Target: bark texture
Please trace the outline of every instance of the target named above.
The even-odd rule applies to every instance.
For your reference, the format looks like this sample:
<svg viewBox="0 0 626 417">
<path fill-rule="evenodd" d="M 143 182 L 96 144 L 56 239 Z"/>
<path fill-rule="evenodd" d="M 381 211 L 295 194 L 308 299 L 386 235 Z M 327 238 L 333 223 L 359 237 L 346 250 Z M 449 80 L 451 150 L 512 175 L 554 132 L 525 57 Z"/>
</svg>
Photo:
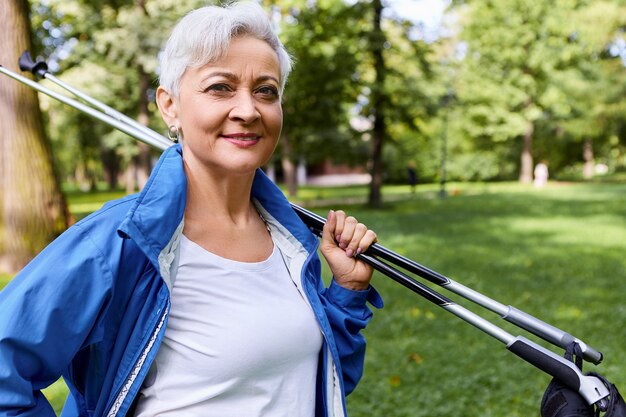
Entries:
<svg viewBox="0 0 626 417">
<path fill-rule="evenodd" d="M 0 271 L 14 273 L 22 267 L 68 226 L 68 216 L 67 207 L 54 171 L 50 146 L 45 135 L 36 91 L 0 74 Z M 0 65 L 19 73 L 17 62 L 20 54 L 31 47 L 27 0 L 4 1 L 0 11 Z"/>
<path fill-rule="evenodd" d="M 524 184 L 531 184 L 533 180 L 533 161 L 532 150 L 533 140 L 534 126 L 530 121 L 527 128 L 527 129 L 523 136 L 523 146 L 520 158 L 520 172 L 519 181 Z"/>
<path fill-rule="evenodd" d="M 384 89 L 386 73 L 383 51 L 385 42 L 385 37 L 381 27 L 383 5 L 381 0 L 374 0 L 372 4 L 374 11 L 373 30 L 371 36 L 371 48 L 376 76 L 372 91 L 373 112 L 374 118 L 372 136 L 372 158 L 371 175 L 372 179 L 370 185 L 368 202 L 371 207 L 382 207 L 382 188 L 383 180 L 382 176 L 383 168 L 383 145 L 387 132 L 387 127 L 384 113 L 386 101 Z"/>
<path fill-rule="evenodd" d="M 583 170 L 583 178 L 587 180 L 592 179 L 594 174 L 594 167 L 595 163 L 594 158 L 593 142 L 592 142 L 591 138 L 586 138 L 583 144 L 583 157 L 584 161 Z"/>
</svg>

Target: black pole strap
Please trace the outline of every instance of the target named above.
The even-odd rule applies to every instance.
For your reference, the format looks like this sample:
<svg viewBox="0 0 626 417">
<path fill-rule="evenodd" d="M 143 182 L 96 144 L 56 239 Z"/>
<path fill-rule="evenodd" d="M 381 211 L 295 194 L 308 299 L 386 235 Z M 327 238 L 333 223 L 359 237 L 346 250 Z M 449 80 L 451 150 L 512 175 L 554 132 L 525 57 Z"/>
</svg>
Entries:
<svg viewBox="0 0 626 417">
<path fill-rule="evenodd" d="M 29 51 L 24 51 L 20 57 L 18 63 L 20 70 L 30 72 L 34 75 L 40 78 L 44 78 L 45 75 L 48 71 L 48 64 L 44 61 L 34 61 L 31 56 Z"/>
</svg>

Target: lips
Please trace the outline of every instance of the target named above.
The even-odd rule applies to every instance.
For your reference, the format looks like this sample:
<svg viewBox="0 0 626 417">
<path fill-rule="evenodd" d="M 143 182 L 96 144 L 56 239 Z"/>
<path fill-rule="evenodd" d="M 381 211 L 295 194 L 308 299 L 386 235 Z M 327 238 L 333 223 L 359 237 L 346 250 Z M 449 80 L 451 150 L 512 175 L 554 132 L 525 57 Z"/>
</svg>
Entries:
<svg viewBox="0 0 626 417">
<path fill-rule="evenodd" d="M 232 134 L 228 134 L 222 135 L 223 137 L 227 139 L 244 140 L 255 140 L 259 139 L 260 136 L 254 133 L 236 133 Z"/>
<path fill-rule="evenodd" d="M 225 140 L 239 147 L 244 148 L 252 146 L 259 142 L 260 136 L 254 133 L 236 133 L 232 134 L 226 134 L 222 136 Z"/>
</svg>

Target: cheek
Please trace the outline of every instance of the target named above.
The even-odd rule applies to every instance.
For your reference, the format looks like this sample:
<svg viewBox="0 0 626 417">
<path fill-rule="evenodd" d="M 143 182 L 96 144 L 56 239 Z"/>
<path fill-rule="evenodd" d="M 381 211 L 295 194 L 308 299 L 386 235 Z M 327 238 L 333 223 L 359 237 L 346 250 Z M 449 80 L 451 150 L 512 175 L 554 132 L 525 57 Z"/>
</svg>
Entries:
<svg viewBox="0 0 626 417">
<path fill-rule="evenodd" d="M 181 102 L 181 110 L 182 122 L 187 124 L 187 128 L 190 129 L 205 131 L 215 126 L 220 118 L 223 118 L 224 108 L 218 104 L 208 101 L 202 97 L 196 97 L 189 94 L 187 100 Z"/>
<path fill-rule="evenodd" d="M 220 130 L 221 123 L 216 119 L 215 115 L 208 113 L 195 112 L 194 114 L 189 114 L 183 123 L 186 124 L 188 135 L 192 135 L 198 139 L 202 138 L 206 139 L 215 133 Z"/>
<path fill-rule="evenodd" d="M 282 108 L 279 104 L 277 108 L 276 108 L 270 113 L 268 122 L 271 123 L 271 128 L 273 132 L 274 130 L 278 136 L 282 130 L 283 118 Z"/>
</svg>

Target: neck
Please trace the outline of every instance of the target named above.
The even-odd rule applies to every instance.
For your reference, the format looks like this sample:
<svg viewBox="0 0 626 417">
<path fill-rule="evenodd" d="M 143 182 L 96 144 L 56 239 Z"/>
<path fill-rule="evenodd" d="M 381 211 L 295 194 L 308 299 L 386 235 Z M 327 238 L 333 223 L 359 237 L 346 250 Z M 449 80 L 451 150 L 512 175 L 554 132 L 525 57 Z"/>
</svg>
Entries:
<svg viewBox="0 0 626 417">
<path fill-rule="evenodd" d="M 249 172 L 245 175 L 233 175 L 227 172 L 216 172 L 211 170 L 193 169 L 185 161 L 185 169 L 187 176 L 187 199 L 184 217 L 185 221 L 183 231 L 186 237 L 210 252 L 229 259 L 244 262 L 259 262 L 268 258 L 272 252 L 273 243 L 265 224 L 257 212 L 250 199 L 254 172 Z"/>
<path fill-rule="evenodd" d="M 249 222 L 251 213 L 255 213 L 252 207 L 250 199 L 254 173 L 239 176 L 231 175 L 223 175 L 205 170 L 199 170 L 191 169 L 185 162 L 185 170 L 187 177 L 187 197 L 185 213 L 186 219 L 192 220 L 206 219 L 211 222 L 218 221 L 241 225 Z"/>
</svg>

